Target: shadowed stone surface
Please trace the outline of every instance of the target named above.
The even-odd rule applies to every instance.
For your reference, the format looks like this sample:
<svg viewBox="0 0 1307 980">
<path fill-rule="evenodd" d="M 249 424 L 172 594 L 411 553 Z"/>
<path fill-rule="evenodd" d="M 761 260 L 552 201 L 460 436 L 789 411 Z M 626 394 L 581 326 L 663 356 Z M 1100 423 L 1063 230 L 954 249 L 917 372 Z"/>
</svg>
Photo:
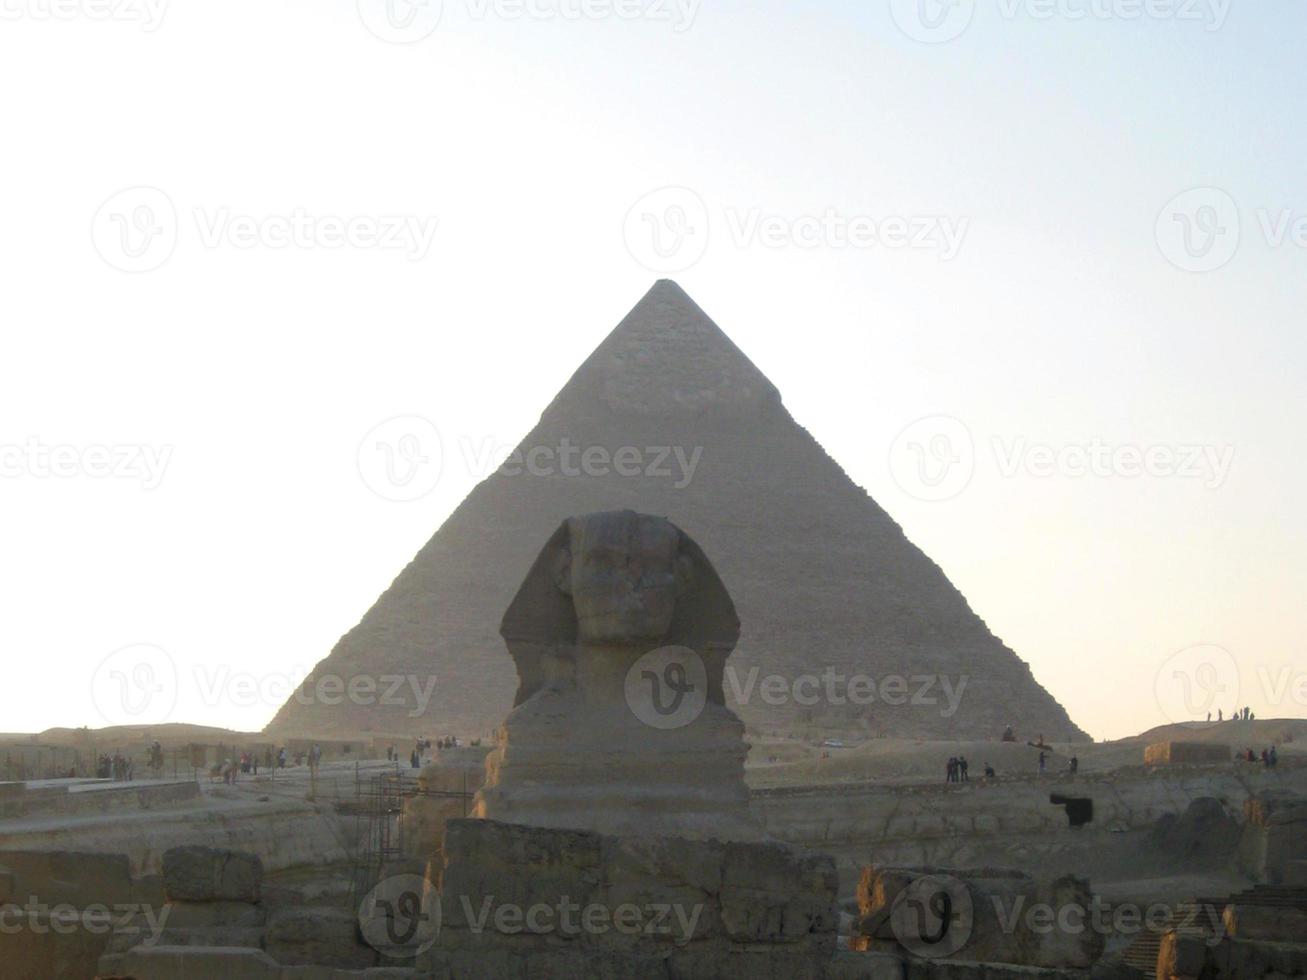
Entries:
<svg viewBox="0 0 1307 980">
<path fill-rule="evenodd" d="M 835 949 L 837 879 L 832 858 L 773 843 L 728 843 L 659 837 L 621 838 L 591 832 L 536 828 L 472 819 L 450 821 L 446 831 L 443 867 L 438 869 L 443 927 L 427 963 L 479 961 L 488 970 L 497 956 L 508 960 L 490 975 L 554 975 L 544 969 L 552 955 L 571 968 L 569 976 L 752 977 L 822 977 Z"/>
<path fill-rule="evenodd" d="M 744 772 L 743 724 L 723 703 L 723 669 L 741 628 L 730 598 L 704 553 L 672 523 L 660 518 L 623 511 L 569 518 L 549 539 L 504 617 L 502 632 L 520 678 L 516 706 L 503 723 L 496 748 L 486 759 L 486 783 L 478 795 L 474 815 L 510 823 L 595 830 L 610 834 L 761 840 L 763 829 L 750 818 Z"/>
<path fill-rule="evenodd" d="M 165 894 L 171 902 L 255 902 L 259 901 L 263 869 L 258 855 L 194 845 L 170 848 L 163 856 L 162 873 Z"/>
</svg>

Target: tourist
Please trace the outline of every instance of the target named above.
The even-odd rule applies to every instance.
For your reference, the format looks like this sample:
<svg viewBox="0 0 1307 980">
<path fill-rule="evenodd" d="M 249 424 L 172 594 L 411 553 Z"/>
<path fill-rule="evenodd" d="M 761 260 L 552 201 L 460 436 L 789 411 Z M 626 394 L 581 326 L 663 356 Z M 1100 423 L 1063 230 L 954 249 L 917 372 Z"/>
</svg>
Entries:
<svg viewBox="0 0 1307 980">
<path fill-rule="evenodd" d="M 1046 754 L 1041 750 L 1038 760 L 1038 771 L 1042 776 L 1046 771 Z"/>
<path fill-rule="evenodd" d="M 958 758 L 958 769 L 960 776 L 960 781 L 969 781 L 968 768 L 968 763 L 965 757 L 963 756 Z"/>
<path fill-rule="evenodd" d="M 1269 768 L 1270 764 L 1269 757 L 1269 753 L 1267 749 L 1263 749 L 1260 755 L 1260 758 L 1264 768 Z"/>
<path fill-rule="evenodd" d="M 1069 765 L 1069 771 L 1072 775 L 1078 772 L 1078 759 L 1074 754 L 1071 758 Z"/>
<path fill-rule="evenodd" d="M 992 765 L 987 762 L 984 765 L 984 774 L 986 779 L 992 779 L 996 777 L 996 773 Z"/>
<path fill-rule="evenodd" d="M 1218 709 L 1218 719 L 1217 717 L 1218 722 L 1223 721 L 1223 709 Z"/>
<path fill-rule="evenodd" d="M 278 756 L 278 768 L 286 768 L 288 755 L 286 747 L 284 746 L 280 748 Z"/>
<path fill-rule="evenodd" d="M 1278 764 L 1278 755 L 1276 747 L 1273 744 L 1269 749 L 1269 765 L 1273 768 Z"/>
<path fill-rule="evenodd" d="M 952 783 L 955 781 L 956 763 L 956 757 L 951 757 L 947 760 L 946 767 L 946 783 Z"/>
</svg>

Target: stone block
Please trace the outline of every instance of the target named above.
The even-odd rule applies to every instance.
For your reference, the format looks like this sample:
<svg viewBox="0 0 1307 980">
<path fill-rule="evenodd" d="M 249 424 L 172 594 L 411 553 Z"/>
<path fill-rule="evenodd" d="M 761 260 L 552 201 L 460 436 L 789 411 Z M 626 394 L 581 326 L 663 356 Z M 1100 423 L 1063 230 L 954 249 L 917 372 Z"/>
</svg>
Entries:
<svg viewBox="0 0 1307 980">
<path fill-rule="evenodd" d="M 305 906 L 277 911 L 270 916 L 264 943 L 267 953 L 281 965 L 323 965 L 352 969 L 365 969 L 378 964 L 379 956 L 376 950 L 362 942 L 358 934 L 356 916 L 346 910 Z"/>
<path fill-rule="evenodd" d="M 1297 909 L 1247 905 L 1227 905 L 1222 916 L 1226 935 L 1236 939 L 1294 943 L 1307 943 L 1307 912 Z"/>
<path fill-rule="evenodd" d="M 451 822 L 446 834 L 441 882 L 442 929 L 437 946 L 451 955 L 469 953 L 536 957 L 543 953 L 625 957 L 636 963 L 676 960 L 688 971 L 720 954 L 737 954 L 729 963 L 754 962 L 754 980 L 765 956 L 752 956 L 759 951 L 795 958 L 787 969 L 799 969 L 798 960 L 820 961 L 835 949 L 837 875 L 833 858 L 778 844 L 652 837 L 629 838 L 472 820 Z M 542 909 L 535 929 L 525 916 L 534 907 Z M 499 918 L 513 906 L 513 920 Z M 559 910 L 568 905 L 566 924 Z"/>
<path fill-rule="evenodd" d="M 1227 763 L 1231 760 L 1232 754 L 1229 745 L 1217 743 L 1178 741 L 1168 741 L 1151 744 L 1144 749 L 1144 764 L 1149 766 L 1172 765 L 1197 765 Z"/>
<path fill-rule="evenodd" d="M 1290 887 L 1307 889 L 1307 860 L 1286 860 L 1283 877 L 1283 885 Z"/>
<path fill-rule="evenodd" d="M 266 922 L 266 910 L 260 905 L 245 902 L 227 901 L 200 902 L 188 901 L 173 901 L 165 904 L 160 912 L 164 926 L 171 929 L 207 928 L 224 926 L 229 927 L 262 927 Z"/>
<path fill-rule="evenodd" d="M 257 949 L 239 948 L 193 948 L 169 946 L 136 947 L 123 955 L 117 967 L 121 974 L 137 980 L 228 980 L 238 977 L 242 980 L 281 980 L 282 968 L 267 954 Z"/>
<path fill-rule="evenodd" d="M 936 942 L 956 942 L 948 958 L 963 961 L 1020 965 L 1056 969 L 1087 969 L 1101 957 L 1105 938 L 1093 928 L 1075 928 L 1077 922 L 1085 923 L 1094 902 L 1087 881 L 1071 876 L 1036 878 L 1011 869 L 945 869 L 926 867 L 885 867 L 873 865 L 864 869 L 857 891 L 860 915 L 854 939 L 855 948 L 915 953 L 917 934 L 898 934 L 918 919 L 908 916 L 914 907 L 923 909 L 912 914 L 926 916 L 945 903 L 936 901 L 937 893 L 953 911 L 947 924 L 939 923 L 953 938 L 931 937 Z M 922 938 L 935 931 L 932 921 Z M 1059 926 L 1063 920 L 1071 924 L 1070 929 Z"/>
<path fill-rule="evenodd" d="M 168 849 L 162 859 L 163 883 L 166 896 L 170 901 L 201 902 L 229 901 L 240 902 L 255 902 L 259 900 L 263 872 L 261 860 L 257 855 L 196 845 L 188 845 Z"/>
</svg>

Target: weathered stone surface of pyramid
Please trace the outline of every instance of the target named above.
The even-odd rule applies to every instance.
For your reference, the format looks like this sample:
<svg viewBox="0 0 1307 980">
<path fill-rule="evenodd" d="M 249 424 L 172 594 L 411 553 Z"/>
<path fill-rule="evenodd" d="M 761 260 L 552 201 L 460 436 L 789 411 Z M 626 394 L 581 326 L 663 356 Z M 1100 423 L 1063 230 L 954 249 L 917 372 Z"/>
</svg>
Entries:
<svg viewBox="0 0 1307 980">
<path fill-rule="evenodd" d="M 743 634 L 728 667 L 726 701 L 751 729 L 763 732 L 809 729 L 927 737 L 997 737 L 1008 723 L 1055 740 L 1087 738 L 1016 654 L 993 635 L 943 573 L 787 412 L 774 386 L 674 282 L 660 280 L 580 367 L 519 446 L 514 462 L 480 483 L 309 678 L 397 675 L 437 678 L 425 715 L 411 718 L 412 705 L 327 703 L 291 697 L 268 728 L 276 734 L 489 734 L 512 706 L 518 677 L 498 632 L 501 618 L 540 549 L 563 520 L 573 515 L 624 509 L 665 516 L 701 543 L 735 600 Z M 907 678 L 906 691 L 869 692 L 844 686 L 856 675 L 878 684 L 890 677 Z M 963 692 L 952 713 L 939 677 Z M 804 675 L 818 679 L 816 704 L 810 681 L 792 698 L 793 683 Z M 827 673 L 841 680 L 830 699 L 820 679 Z M 540 466 L 520 466 L 537 447 Z M 658 460 L 665 446 L 680 452 Z M 937 678 L 923 694 L 924 677 Z"/>
</svg>

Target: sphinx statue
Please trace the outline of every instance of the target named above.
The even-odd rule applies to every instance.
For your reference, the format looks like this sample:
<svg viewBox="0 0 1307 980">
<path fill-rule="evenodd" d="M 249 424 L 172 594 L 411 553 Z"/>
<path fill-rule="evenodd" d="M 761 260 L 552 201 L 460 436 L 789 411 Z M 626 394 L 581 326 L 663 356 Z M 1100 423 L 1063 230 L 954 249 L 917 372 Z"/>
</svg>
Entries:
<svg viewBox="0 0 1307 980">
<path fill-rule="evenodd" d="M 538 557 L 503 618 L 501 632 L 520 678 L 514 706 L 497 734 L 497 746 L 486 759 L 486 782 L 477 797 L 473 815 L 508 823 L 591 830 L 618 835 L 640 834 L 756 841 L 766 836 L 749 817 L 743 763 L 748 750 L 742 722 L 725 705 L 722 686 L 725 663 L 739 637 L 739 622 L 730 596 L 700 548 L 676 526 L 661 518 L 621 510 L 570 518 L 556 531 Z"/>
</svg>

